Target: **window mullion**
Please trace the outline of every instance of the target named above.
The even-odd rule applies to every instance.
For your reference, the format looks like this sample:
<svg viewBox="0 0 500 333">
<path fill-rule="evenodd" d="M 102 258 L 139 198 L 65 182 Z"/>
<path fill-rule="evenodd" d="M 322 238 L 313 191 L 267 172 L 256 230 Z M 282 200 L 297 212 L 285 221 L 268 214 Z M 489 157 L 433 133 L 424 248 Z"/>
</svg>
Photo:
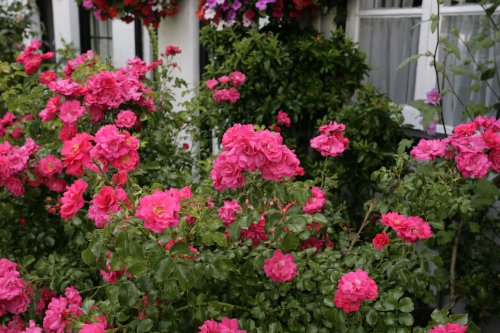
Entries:
<svg viewBox="0 0 500 333">
<path fill-rule="evenodd" d="M 437 40 L 437 34 L 431 32 L 431 23 L 430 21 L 432 14 L 437 14 L 437 1 L 433 0 L 422 0 L 422 21 L 420 25 L 419 48 L 419 54 L 424 54 L 430 51 L 430 52 L 434 53 Z M 425 98 L 425 94 L 434 87 L 435 87 L 436 83 L 435 71 L 431 64 L 432 60 L 428 57 L 423 56 L 418 59 L 417 68 L 415 90 L 414 99 L 421 99 Z"/>
</svg>

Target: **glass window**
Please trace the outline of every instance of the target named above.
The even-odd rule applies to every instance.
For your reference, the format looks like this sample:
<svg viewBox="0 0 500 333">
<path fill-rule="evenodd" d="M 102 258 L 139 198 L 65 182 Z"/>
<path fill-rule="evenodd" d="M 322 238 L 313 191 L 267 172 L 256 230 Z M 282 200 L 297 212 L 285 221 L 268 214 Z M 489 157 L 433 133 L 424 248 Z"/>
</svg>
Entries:
<svg viewBox="0 0 500 333">
<path fill-rule="evenodd" d="M 448 55 L 440 49 L 439 60 L 441 63 L 445 62 L 448 69 L 449 82 L 444 82 L 444 87 L 450 90 L 450 83 L 455 93 L 450 91 L 444 100 L 443 109 L 446 123 L 451 124 L 455 126 L 462 122 L 464 110 L 462 103 L 471 101 L 477 103 L 491 106 L 498 102 L 500 94 L 499 77 L 498 71 L 494 77 L 485 81 L 480 80 L 480 77 L 472 78 L 465 73 L 459 75 L 457 65 L 461 65 L 466 64 L 466 70 L 476 72 L 478 65 L 485 66 L 485 68 L 494 68 L 496 63 L 500 63 L 500 43 L 497 43 L 496 48 L 483 48 L 476 51 L 467 46 L 466 43 L 476 36 L 483 32 L 490 36 L 490 38 L 494 38 L 494 31 L 484 31 L 480 15 L 462 15 L 458 16 L 443 16 L 441 26 L 441 33 L 449 42 L 457 47 L 461 56 L 459 60 L 453 53 Z M 493 16 L 498 23 L 500 16 Z M 452 33 L 452 29 L 457 29 L 456 33 Z"/>
<path fill-rule="evenodd" d="M 359 44 L 361 49 L 366 53 L 368 62 L 372 69 L 370 73 L 368 81 L 372 83 L 383 92 L 387 94 L 395 103 L 408 103 L 413 100 L 415 88 L 416 74 L 416 63 L 413 62 L 399 70 L 395 70 L 401 62 L 408 57 L 418 53 L 419 33 L 419 29 L 414 27 L 420 22 L 420 17 L 407 17 L 403 18 L 361 18 L 360 23 Z"/>
<path fill-rule="evenodd" d="M 360 4 L 360 9 L 364 10 L 369 9 L 392 8 L 402 8 L 421 7 L 422 3 L 422 0 L 363 0 Z"/>
<path fill-rule="evenodd" d="M 112 42 L 112 24 L 111 20 L 103 21 L 98 20 L 94 15 L 91 15 L 90 20 L 90 45 L 91 49 L 100 55 L 104 59 L 111 59 L 113 55 L 112 52 L 113 47 Z"/>
</svg>

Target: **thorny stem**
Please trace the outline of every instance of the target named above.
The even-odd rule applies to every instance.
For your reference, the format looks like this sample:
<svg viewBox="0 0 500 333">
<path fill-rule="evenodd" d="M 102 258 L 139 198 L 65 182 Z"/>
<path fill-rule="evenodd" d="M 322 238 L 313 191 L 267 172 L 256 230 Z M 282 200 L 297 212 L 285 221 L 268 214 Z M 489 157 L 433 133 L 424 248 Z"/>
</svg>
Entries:
<svg viewBox="0 0 500 333">
<path fill-rule="evenodd" d="M 436 83 L 439 94 L 441 95 L 441 88 L 439 82 L 439 73 L 437 67 L 437 54 L 440 43 L 440 29 L 439 25 L 440 21 L 440 5 L 438 1 L 437 6 L 437 27 L 436 31 L 437 35 L 437 40 L 435 48 L 433 55 L 433 66 L 435 71 L 436 79 Z M 440 101 L 441 111 L 441 120 L 445 136 L 446 135 L 447 137 L 447 132 L 445 124 L 444 115 L 443 105 L 442 101 Z"/>
<path fill-rule="evenodd" d="M 376 202 L 372 201 L 365 215 L 364 220 L 360 228 L 357 233 L 352 240 L 349 248 L 347 252 L 347 254 L 349 254 L 357 241 L 358 241 L 361 234 L 365 227 L 368 225 L 369 221 L 369 217 L 370 215 L 373 211 L 375 207 L 375 203 Z"/>
<path fill-rule="evenodd" d="M 458 35 L 458 38 L 462 43 L 465 47 L 469 54 L 471 58 L 471 59 L 476 66 L 478 68 L 479 68 L 479 64 L 473 54 L 472 51 L 465 41 Z M 497 98 L 498 99 L 500 99 L 500 95 L 498 95 L 488 82 L 488 80 L 483 81 L 485 82 L 488 87 Z M 495 60 L 495 66 L 497 66 L 496 63 L 497 63 Z"/>
<path fill-rule="evenodd" d="M 211 304 L 217 304 L 223 306 L 229 307 L 242 310 L 247 310 L 247 308 L 236 305 L 218 301 L 213 301 L 205 303 L 198 305 L 201 306 L 205 306 Z M 180 312 L 185 310 L 189 308 L 190 306 L 191 305 L 186 305 L 175 309 L 175 312 Z"/>
<path fill-rule="evenodd" d="M 328 164 L 329 161 L 328 156 L 327 156 L 324 161 L 324 164 L 323 169 L 321 175 L 321 188 L 324 188 L 324 184 L 326 171 Z"/>
<path fill-rule="evenodd" d="M 456 292 L 455 277 L 456 279 L 456 264 L 458 252 L 458 249 L 460 238 L 461 229 L 465 223 L 464 219 L 459 221 L 455 235 L 450 266 L 450 302 L 448 306 L 451 309 L 455 305 L 457 297 Z"/>
<path fill-rule="evenodd" d="M 151 25 L 149 25 L 147 29 L 149 34 L 151 46 L 152 46 L 153 60 L 155 63 L 158 59 L 158 51 L 159 53 L 158 44 L 158 37 L 157 30 Z M 158 77 L 158 69 L 154 67 L 153 72 L 153 80 L 157 86 L 158 84 L 159 86 Z"/>
</svg>

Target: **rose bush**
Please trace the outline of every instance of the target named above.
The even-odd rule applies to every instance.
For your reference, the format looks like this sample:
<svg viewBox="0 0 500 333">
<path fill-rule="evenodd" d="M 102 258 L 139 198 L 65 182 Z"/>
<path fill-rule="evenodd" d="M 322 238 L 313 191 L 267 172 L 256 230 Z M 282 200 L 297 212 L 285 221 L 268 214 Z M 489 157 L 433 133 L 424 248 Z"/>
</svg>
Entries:
<svg viewBox="0 0 500 333">
<path fill-rule="evenodd" d="M 184 152 L 173 147 L 185 115 L 171 115 L 165 107 L 170 96 L 152 90 L 144 74 L 160 63 L 148 65 L 138 58 L 129 61 L 125 68 L 112 69 L 89 52 L 72 60 L 62 69 L 40 79 L 35 72 L 15 72 L 25 80 L 8 88 L 9 74 L 1 78 L 7 92 L 2 96 L 12 115 L 3 113 L 2 168 L 2 209 L 7 217 L 2 233 L 9 235 L 1 251 L 4 265 L 0 268 L 0 306 L 10 313 L 2 319 L 3 329 L 16 332 L 44 330 L 48 332 L 162 331 L 183 332 L 274 332 L 439 331 L 467 326 L 470 333 L 476 329 L 465 315 L 448 315 L 448 308 L 434 313 L 430 322 L 417 329 L 413 314 L 416 302 L 437 300 L 429 285 L 441 290 L 446 282 L 440 264 L 431 275 L 430 266 L 441 259 L 416 244 L 425 238 L 431 243 L 443 228 L 435 216 L 435 210 L 413 212 L 390 193 L 351 209 L 358 210 L 362 220 L 350 219 L 345 207 L 327 190 L 339 177 L 328 168 L 328 158 L 339 161 L 357 147 L 349 136 L 350 125 L 337 118 L 327 119 L 310 131 L 311 149 L 318 149 L 328 157 L 317 157 L 324 170 L 307 178 L 297 153 L 287 144 L 288 135 L 252 123 L 234 124 L 223 131 L 221 153 L 199 165 L 201 178 L 195 183 L 176 168 Z M 218 77 L 217 83 L 243 91 L 251 77 L 235 68 Z M 169 171 L 177 174 L 157 184 L 148 171 L 150 163 L 162 165 L 159 175 Z M 34 249 L 11 244 L 28 236 L 46 246 Z M 153 138 L 169 134 L 171 156 L 158 157 L 166 148 Z M 494 133 L 482 139 L 493 147 L 498 130 L 492 124 Z M 172 58 L 168 58 L 163 73 L 169 73 Z M 158 126 L 162 118 L 172 122 Z M 39 201 L 34 207 L 27 206 L 32 200 Z M 32 233 L 43 228 L 46 235 Z M 17 184 L 6 186 L 11 178 Z M 465 138 L 475 135 L 466 131 Z"/>
</svg>

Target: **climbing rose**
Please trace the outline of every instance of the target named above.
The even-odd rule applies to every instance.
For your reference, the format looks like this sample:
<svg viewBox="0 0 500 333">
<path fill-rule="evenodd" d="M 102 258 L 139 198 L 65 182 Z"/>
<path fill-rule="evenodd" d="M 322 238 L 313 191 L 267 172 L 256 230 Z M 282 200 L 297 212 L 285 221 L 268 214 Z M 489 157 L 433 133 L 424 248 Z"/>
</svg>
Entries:
<svg viewBox="0 0 500 333">
<path fill-rule="evenodd" d="M 104 333 L 105 331 L 105 326 L 101 323 L 85 323 L 79 331 L 79 333 Z"/>
<path fill-rule="evenodd" d="M 52 71 L 48 70 L 39 74 L 39 80 L 41 84 L 43 84 L 48 85 L 48 84 L 56 79 L 56 73 Z"/>
<path fill-rule="evenodd" d="M 436 106 L 439 105 L 440 102 L 442 97 L 441 96 L 438 90 L 439 89 L 434 88 L 433 89 L 426 93 L 426 98 L 425 103 L 428 104 Z"/>
<path fill-rule="evenodd" d="M 136 212 L 136 217 L 142 220 L 145 228 L 157 233 L 161 233 L 165 229 L 169 227 L 174 227 L 178 225 L 179 221 L 180 201 L 188 197 L 180 191 L 176 189 L 170 189 L 165 191 L 157 190 L 152 194 L 142 197 L 139 201 L 139 205 Z"/>
<path fill-rule="evenodd" d="M 177 54 L 180 54 L 182 51 L 180 47 L 172 46 L 174 45 L 170 45 L 166 47 L 165 54 L 168 55 L 173 56 Z"/>
<path fill-rule="evenodd" d="M 463 333 L 467 331 L 468 327 L 458 324 L 452 323 L 449 323 L 445 324 L 441 324 L 434 327 L 428 332 L 430 333 Z"/>
<path fill-rule="evenodd" d="M 289 127 L 291 126 L 291 120 L 289 116 L 286 112 L 280 111 L 278 111 L 278 113 L 276 117 L 277 123 L 284 126 Z"/>
<path fill-rule="evenodd" d="M 205 82 L 207 88 L 210 90 L 214 89 L 218 84 L 219 83 L 218 80 L 214 79 L 210 79 Z"/>
<path fill-rule="evenodd" d="M 410 153 L 413 158 L 423 161 L 432 160 L 436 159 L 437 157 L 441 157 L 445 156 L 446 150 L 447 145 L 445 141 L 437 139 L 433 140 L 429 140 L 421 139 L 417 145 L 412 149 Z"/>
<path fill-rule="evenodd" d="M 48 177 L 52 176 L 56 174 L 60 174 L 62 171 L 63 166 L 61 161 L 53 155 L 52 154 L 40 159 L 38 162 L 37 168 L 41 175 Z"/>
<path fill-rule="evenodd" d="M 386 232 L 383 232 L 378 234 L 373 238 L 372 242 L 374 247 L 379 250 L 384 250 L 385 246 L 390 243 L 390 239 L 387 235 Z"/>
<path fill-rule="evenodd" d="M 293 280 L 297 273 L 297 267 L 295 263 L 293 255 L 289 254 L 283 254 L 281 250 L 276 250 L 271 258 L 265 260 L 264 265 L 264 270 L 267 277 L 276 282 L 281 282 L 281 283 Z"/>
<path fill-rule="evenodd" d="M 132 111 L 128 110 L 121 110 L 118 114 L 115 123 L 117 127 L 125 128 L 129 128 L 133 126 L 137 120 L 137 116 Z"/>
<path fill-rule="evenodd" d="M 63 219 L 67 221 L 76 214 L 78 210 L 84 206 L 85 202 L 83 198 L 83 193 L 87 190 L 88 185 L 84 180 L 78 179 L 70 186 L 68 186 L 66 191 L 63 195 L 59 200 L 62 205 L 60 209 L 60 214 Z"/>
<path fill-rule="evenodd" d="M 61 104 L 60 109 L 60 113 L 59 118 L 65 123 L 74 123 L 86 112 L 85 108 L 81 106 L 80 102 L 75 100 L 70 100 L 72 101 L 66 101 Z"/>
<path fill-rule="evenodd" d="M 321 189 L 317 187 L 313 187 L 311 190 L 312 194 L 312 197 L 308 199 L 306 205 L 302 207 L 305 213 L 310 214 L 321 212 L 321 211 L 323 207 L 326 202 L 325 194 Z"/>
<path fill-rule="evenodd" d="M 337 291 L 335 295 L 334 300 L 336 307 L 343 309 L 346 312 L 353 312 L 359 310 L 362 301 L 371 300 L 375 300 L 378 294 L 378 288 L 374 280 L 371 279 L 365 271 L 359 269 L 356 271 L 345 274 L 339 279 L 339 283 Z"/>
<path fill-rule="evenodd" d="M 214 319 L 206 320 L 203 325 L 199 327 L 200 331 L 197 333 L 246 333 L 246 330 L 240 330 L 239 328 L 237 319 L 232 319 L 223 317 L 221 322 L 219 323 L 213 320 Z"/>
<path fill-rule="evenodd" d="M 15 314 L 19 314 L 26 311 L 30 302 L 30 299 L 28 295 L 29 288 L 28 283 L 21 279 L 17 264 L 3 257 L 0 261 L 0 318 L 8 313 Z"/>
<path fill-rule="evenodd" d="M 455 160 L 457 169 L 460 171 L 463 177 L 467 177 L 482 178 L 486 177 L 490 167 L 492 166 L 489 160 L 487 155 L 483 153 L 460 153 L 456 155 Z"/>
<path fill-rule="evenodd" d="M 81 177 L 84 172 L 84 167 L 88 168 L 91 162 L 90 155 L 90 150 L 92 147 L 91 141 L 95 138 L 87 133 L 80 133 L 75 135 L 72 139 L 64 141 L 63 146 L 61 153 L 62 157 L 63 165 L 66 169 L 66 173 L 73 176 L 77 177 Z"/>
<path fill-rule="evenodd" d="M 386 226 L 389 226 L 397 232 L 396 236 L 402 239 L 406 242 L 414 242 L 420 239 L 426 239 L 432 237 L 432 233 L 430 225 L 421 218 L 416 216 L 412 216 L 406 217 L 395 212 L 390 212 L 381 216 L 381 223 Z"/>
<path fill-rule="evenodd" d="M 246 75 L 238 71 L 235 71 L 230 74 L 230 77 L 234 87 L 235 87 L 241 86 L 246 80 Z"/>
<path fill-rule="evenodd" d="M 236 200 L 233 199 L 232 201 L 225 201 L 223 207 L 219 208 L 218 213 L 219 217 L 224 221 L 224 225 L 227 226 L 231 225 L 235 220 L 236 218 L 236 212 L 242 209 L 242 207 L 238 204 Z"/>
<path fill-rule="evenodd" d="M 334 157 L 339 155 L 347 149 L 349 144 L 349 139 L 345 138 L 342 132 L 346 129 L 344 124 L 338 124 L 334 121 L 326 125 L 319 127 L 320 135 L 310 140 L 311 147 L 319 151 L 322 156 L 332 156 Z"/>
<path fill-rule="evenodd" d="M 20 333 L 42 333 L 42 329 L 36 326 L 35 322 L 33 320 L 29 320 L 29 327 L 27 328 L 23 331 Z"/>
</svg>

